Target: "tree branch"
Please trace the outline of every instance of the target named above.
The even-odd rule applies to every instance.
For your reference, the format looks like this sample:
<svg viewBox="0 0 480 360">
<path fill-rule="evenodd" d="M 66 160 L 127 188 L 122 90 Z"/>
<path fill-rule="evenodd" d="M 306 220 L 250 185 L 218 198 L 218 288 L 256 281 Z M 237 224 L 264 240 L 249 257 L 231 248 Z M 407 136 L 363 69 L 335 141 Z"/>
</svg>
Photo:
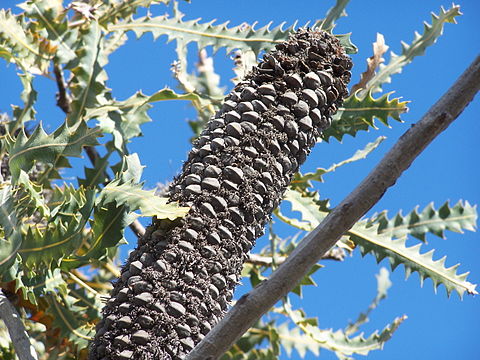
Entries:
<svg viewBox="0 0 480 360">
<path fill-rule="evenodd" d="M 19 360 L 38 360 L 35 350 L 31 344 L 29 338 L 22 321 L 18 313 L 14 307 L 10 302 L 2 290 L 0 288 L 0 317 L 4 322 L 7 328 L 17 356 L 18 356 Z"/>
<path fill-rule="evenodd" d="M 64 80 L 63 72 L 60 66 L 55 63 L 53 68 L 56 81 L 58 90 L 57 97 L 57 106 L 60 107 L 67 115 L 71 110 L 71 100 L 69 95 L 67 91 L 67 86 Z"/>
<path fill-rule="evenodd" d="M 474 61 L 455 83 L 429 110 L 418 123 L 413 125 L 397 142 L 365 179 L 310 233 L 305 238 L 288 258 L 269 278 L 254 289 L 240 298 L 236 304 L 193 350 L 187 357 L 188 360 L 209 360 L 216 359 L 226 351 L 265 313 L 278 301 L 289 293 L 307 273 L 336 242 L 347 231 L 373 206 L 377 203 L 389 187 L 393 185 L 396 181 L 433 139 L 448 127 L 459 115 L 480 89 L 480 55 Z"/>
</svg>

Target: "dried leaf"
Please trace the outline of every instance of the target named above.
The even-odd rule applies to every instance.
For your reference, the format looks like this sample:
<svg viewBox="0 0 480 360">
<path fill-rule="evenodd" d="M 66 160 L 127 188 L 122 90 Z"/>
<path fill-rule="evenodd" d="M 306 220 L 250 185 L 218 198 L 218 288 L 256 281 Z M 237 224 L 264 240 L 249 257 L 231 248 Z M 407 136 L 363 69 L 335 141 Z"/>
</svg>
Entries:
<svg viewBox="0 0 480 360">
<path fill-rule="evenodd" d="M 367 67 L 366 71 L 361 74 L 360 81 L 356 84 L 352 86 L 351 91 L 354 94 L 357 90 L 365 88 L 367 83 L 372 79 L 375 74 L 376 70 L 379 65 L 385 61 L 382 54 L 385 54 L 389 47 L 385 44 L 385 40 L 383 35 L 377 32 L 377 38 L 373 45 L 373 55 L 367 59 Z"/>
</svg>

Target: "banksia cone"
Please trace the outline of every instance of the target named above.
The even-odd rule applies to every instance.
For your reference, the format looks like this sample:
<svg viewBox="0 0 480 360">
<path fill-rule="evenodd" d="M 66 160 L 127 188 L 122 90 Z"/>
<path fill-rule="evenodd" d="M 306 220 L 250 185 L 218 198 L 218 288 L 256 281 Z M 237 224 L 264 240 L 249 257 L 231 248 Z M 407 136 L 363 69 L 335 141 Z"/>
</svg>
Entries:
<svg viewBox="0 0 480 360">
<path fill-rule="evenodd" d="M 278 205 L 293 175 L 306 158 L 321 132 L 330 125 L 331 118 L 346 95 L 352 62 L 345 54 L 338 40 L 325 32 L 300 29 L 285 42 L 277 45 L 275 50 L 264 55 L 263 59 L 227 97 L 220 111 L 210 120 L 191 151 L 181 173 L 174 181 L 170 189 L 170 199 L 192 208 L 185 218 L 171 222 L 164 220 L 154 222 L 131 254 L 104 309 L 104 317 L 97 327 L 97 333 L 91 347 L 90 359 L 182 359 L 223 316 L 239 278 L 243 263 L 255 241 L 261 234 L 273 211 Z"/>
</svg>

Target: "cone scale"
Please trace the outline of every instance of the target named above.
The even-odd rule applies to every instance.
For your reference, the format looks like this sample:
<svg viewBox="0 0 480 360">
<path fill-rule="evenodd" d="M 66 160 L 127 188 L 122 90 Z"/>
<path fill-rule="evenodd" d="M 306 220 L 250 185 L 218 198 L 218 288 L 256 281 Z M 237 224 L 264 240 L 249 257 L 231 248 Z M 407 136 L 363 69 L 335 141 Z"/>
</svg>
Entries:
<svg viewBox="0 0 480 360">
<path fill-rule="evenodd" d="M 331 124 L 331 118 L 346 96 L 352 63 L 336 38 L 326 32 L 300 29 L 285 42 L 278 44 L 275 50 L 264 55 L 263 59 L 227 96 L 221 110 L 208 123 L 190 152 L 180 175 L 174 180 L 170 190 L 170 199 L 192 208 L 185 217 L 172 222 L 165 220 L 153 222 L 130 255 L 103 311 L 103 319 L 97 324 L 97 332 L 90 348 L 90 360 L 157 359 L 182 359 L 224 315 L 240 277 L 242 266 L 257 238 L 261 236 L 273 210 L 277 207 L 294 174 L 305 160 L 323 130 Z"/>
</svg>

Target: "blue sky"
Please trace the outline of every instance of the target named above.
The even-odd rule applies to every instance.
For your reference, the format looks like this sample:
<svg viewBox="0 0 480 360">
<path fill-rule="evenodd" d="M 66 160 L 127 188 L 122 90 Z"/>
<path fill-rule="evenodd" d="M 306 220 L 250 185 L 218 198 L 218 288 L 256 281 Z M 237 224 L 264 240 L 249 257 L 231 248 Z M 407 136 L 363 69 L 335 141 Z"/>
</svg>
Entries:
<svg viewBox="0 0 480 360">
<path fill-rule="evenodd" d="M 341 168 L 325 177 L 326 182 L 318 186 L 322 197 L 331 199 L 332 206 L 339 203 L 358 183 L 409 126 L 419 120 L 424 113 L 448 88 L 480 51 L 479 23 L 480 3 L 475 0 L 458 1 L 464 15 L 458 18 L 458 24 L 447 24 L 439 41 L 392 79 L 384 88 L 410 101 L 409 112 L 402 116 L 404 124 L 392 122 L 392 129 L 379 124 L 379 130 L 359 134 L 356 138 L 346 137 L 342 143 L 319 144 L 303 167 L 303 171 L 328 166 L 349 156 L 358 148 L 382 135 L 388 139 L 367 159 Z M 465 296 L 462 302 L 455 293 L 449 300 L 442 286 L 435 295 L 430 279 L 420 288 L 416 273 L 404 282 L 404 269 L 400 267 L 390 276 L 393 283 L 387 298 L 373 314 L 364 328 L 366 334 L 383 327 L 397 316 L 407 314 L 408 318 L 383 350 L 370 353 L 369 359 L 478 359 L 477 337 L 480 332 L 480 297 Z M 480 98 L 477 97 L 446 132 L 440 135 L 385 195 L 370 213 L 387 209 L 392 215 L 402 208 L 405 214 L 418 205 L 422 208 L 432 201 L 438 206 L 449 199 L 453 204 L 462 198 L 472 203 L 480 203 L 478 159 L 480 155 L 478 138 L 479 130 Z M 348 17 L 339 19 L 336 33 L 352 32 L 352 39 L 360 51 L 354 56 L 353 84 L 366 67 L 365 59 L 370 56 L 377 32 L 383 34 L 392 51 L 400 53 L 400 41 L 412 42 L 414 31 L 423 32 L 423 20 L 431 22 L 430 11 L 438 13 L 440 6 L 449 7 L 450 1 L 431 0 L 417 1 L 412 0 L 394 1 L 352 0 L 347 9 Z M 302 306 L 310 316 L 318 316 L 321 328 L 340 328 L 356 318 L 359 311 L 365 310 L 375 295 L 376 285 L 375 275 L 386 262 L 377 265 L 372 255 L 362 258 L 357 252 L 343 263 L 329 263 L 314 276 L 318 286 L 304 289 L 304 300 L 295 300 L 293 304 Z M 131 152 L 137 152 L 146 168 L 143 175 L 148 188 L 169 180 L 178 172 L 189 148 L 190 130 L 185 120 L 195 115 L 186 102 L 158 103 L 149 113 L 155 121 L 144 126 L 144 137 L 135 140 L 130 147 Z M 140 89 L 148 94 L 167 86 L 176 87 L 168 67 L 175 60 L 174 43 L 165 44 L 165 37 L 154 42 L 149 35 L 137 41 L 131 33 L 129 43 L 112 56 L 107 68 L 110 78 L 108 84 L 116 98 L 124 99 Z M 188 19 L 201 18 L 208 20 L 216 18 L 220 23 L 230 19 L 233 25 L 256 21 L 263 25 L 270 21 L 292 23 L 298 19 L 300 24 L 322 17 L 334 1 L 243 1 L 192 0 L 191 4 L 181 2 L 180 7 Z M 471 271 L 470 282 L 480 283 L 478 234 L 469 232 L 464 234 L 447 233 L 448 240 L 430 237 L 426 249 L 437 248 L 437 257 L 448 255 L 447 266 L 461 262 L 460 272 Z M 39 91 L 38 118 L 52 130 L 62 122 L 63 114 L 54 106 L 55 84 L 48 79 L 37 79 L 35 85 Z M 10 111 L 10 104 L 19 104 L 20 85 L 13 66 L 6 67 L 4 62 L 0 67 L 0 111 Z M 228 80 L 233 77 L 231 57 L 221 50 L 215 56 L 217 70 L 222 76 L 222 84 L 229 90 L 233 84 Z M 1 0 L 0 7 L 9 8 L 15 3 L 9 0 Z M 323 351 L 321 359 L 336 359 L 333 354 Z"/>
</svg>

